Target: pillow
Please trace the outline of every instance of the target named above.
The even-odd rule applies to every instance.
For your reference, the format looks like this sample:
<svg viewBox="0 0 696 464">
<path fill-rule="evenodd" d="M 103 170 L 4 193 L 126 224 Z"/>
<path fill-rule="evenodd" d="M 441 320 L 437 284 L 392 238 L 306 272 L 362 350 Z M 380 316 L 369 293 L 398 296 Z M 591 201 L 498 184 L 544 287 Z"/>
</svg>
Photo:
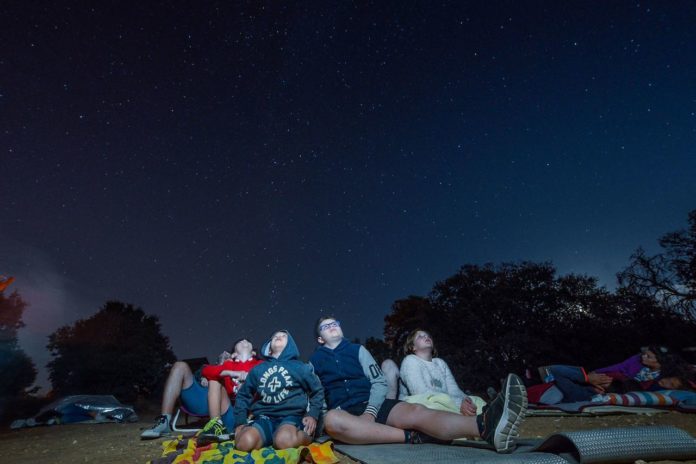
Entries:
<svg viewBox="0 0 696 464">
<path fill-rule="evenodd" d="M 597 395 L 593 398 L 593 402 L 622 406 L 673 406 L 678 404 L 679 400 L 661 393 L 655 392 L 631 392 L 624 394 L 610 393 L 601 395 Z"/>
</svg>

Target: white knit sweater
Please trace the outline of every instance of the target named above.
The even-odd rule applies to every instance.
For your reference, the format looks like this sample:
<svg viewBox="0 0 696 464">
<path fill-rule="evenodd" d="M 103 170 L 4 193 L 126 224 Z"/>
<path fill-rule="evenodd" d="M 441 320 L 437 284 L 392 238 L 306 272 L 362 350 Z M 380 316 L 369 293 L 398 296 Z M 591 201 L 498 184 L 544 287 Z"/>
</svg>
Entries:
<svg viewBox="0 0 696 464">
<path fill-rule="evenodd" d="M 440 358 L 435 358 L 431 361 L 424 360 L 412 354 L 405 357 L 400 368 L 400 376 L 402 383 L 400 386 L 399 399 L 403 399 L 407 396 L 425 393 L 446 393 L 453 399 L 459 408 L 462 402 L 467 396 L 458 386 L 446 362 Z"/>
</svg>

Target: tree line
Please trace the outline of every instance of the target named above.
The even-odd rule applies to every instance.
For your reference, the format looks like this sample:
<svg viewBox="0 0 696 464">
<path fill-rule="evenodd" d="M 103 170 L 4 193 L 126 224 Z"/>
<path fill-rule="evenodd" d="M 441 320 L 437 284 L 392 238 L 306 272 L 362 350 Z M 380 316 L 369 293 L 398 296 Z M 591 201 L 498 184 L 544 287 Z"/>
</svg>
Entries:
<svg viewBox="0 0 696 464">
<path fill-rule="evenodd" d="M 384 339 L 369 338 L 365 343 L 376 357 L 402 359 L 401 348 L 409 332 L 417 327 L 428 330 L 461 384 L 474 391 L 482 391 L 507 373 L 552 363 L 576 364 L 592 368 L 613 363 L 634 353 L 644 344 L 663 344 L 679 349 L 694 344 L 696 332 L 696 213 L 695 209 L 688 214 L 688 228 L 668 233 L 658 240 L 661 251 L 652 257 L 640 248 L 633 254 L 627 267 L 617 274 L 618 287 L 612 292 L 600 286 L 594 277 L 573 274 L 560 276 L 552 263 L 526 262 L 462 266 L 454 275 L 436 283 L 427 296 L 409 296 L 394 302 L 385 320 Z M 168 338 L 162 334 L 159 319 L 132 305 L 110 300 L 94 315 L 58 329 L 50 335 L 47 347 L 53 356 L 47 367 L 54 395 L 93 393 L 113 394 L 123 401 L 131 401 L 138 395 L 158 394 L 169 364 L 175 360 Z M 36 366 L 17 343 L 17 331 L 24 326 L 22 315 L 28 306 L 16 291 L 9 294 L 3 288 L 0 292 L 0 404 L 0 417 L 4 406 L 15 398 L 26 396 L 36 377 Z"/>
<path fill-rule="evenodd" d="M 519 372 L 550 364 L 570 364 L 594 368 L 615 363 L 635 353 L 644 345 L 661 344 L 679 350 L 696 344 L 696 209 L 689 214 L 688 228 L 666 234 L 659 239 L 660 253 L 650 257 L 640 248 L 632 255 L 628 266 L 617 274 L 618 287 L 613 293 L 598 285 L 597 278 L 579 275 L 558 276 L 553 264 L 529 262 L 462 266 L 457 273 L 435 284 L 428 296 L 412 296 L 396 301 L 385 319 L 384 340 L 368 339 L 367 346 L 381 358 L 390 357 L 400 361 L 404 354 L 401 349 L 409 332 L 417 328 L 430 331 L 440 355 L 444 355 L 454 374 L 463 385 L 475 391 L 482 391 L 509 372 Z"/>
</svg>

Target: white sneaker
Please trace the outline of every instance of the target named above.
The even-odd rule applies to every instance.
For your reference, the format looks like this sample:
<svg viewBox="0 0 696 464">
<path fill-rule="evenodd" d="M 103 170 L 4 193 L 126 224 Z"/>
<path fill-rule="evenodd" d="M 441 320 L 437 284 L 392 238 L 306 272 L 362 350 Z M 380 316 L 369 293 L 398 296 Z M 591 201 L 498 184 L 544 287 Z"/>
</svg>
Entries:
<svg viewBox="0 0 696 464">
<path fill-rule="evenodd" d="M 151 439 L 160 438 L 161 436 L 169 434 L 171 430 L 169 420 L 166 415 L 161 415 L 156 418 L 156 424 L 151 428 L 146 430 L 141 433 L 141 439 Z"/>
</svg>

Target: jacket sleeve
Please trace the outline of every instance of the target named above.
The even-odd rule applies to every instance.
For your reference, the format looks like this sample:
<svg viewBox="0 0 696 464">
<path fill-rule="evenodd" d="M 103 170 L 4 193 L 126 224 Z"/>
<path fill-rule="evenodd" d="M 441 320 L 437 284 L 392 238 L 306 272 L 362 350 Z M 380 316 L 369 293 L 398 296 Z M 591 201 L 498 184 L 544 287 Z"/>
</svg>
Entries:
<svg viewBox="0 0 696 464">
<path fill-rule="evenodd" d="M 306 365 L 305 374 L 303 376 L 307 393 L 309 397 L 309 408 L 306 414 L 314 418 L 318 419 L 324 406 L 324 391 L 321 382 L 314 372 L 311 365 Z"/>
<path fill-rule="evenodd" d="M 613 373 L 620 373 L 623 377 L 627 378 L 631 378 L 635 375 L 635 371 L 640 369 L 641 362 L 640 361 L 640 355 L 635 355 L 619 363 L 609 366 L 595 370 L 595 372 L 608 374 Z"/>
<path fill-rule="evenodd" d="M 445 372 L 445 384 L 447 391 L 448 395 L 454 400 L 457 407 L 461 407 L 461 404 L 464 399 L 468 397 L 459 387 L 449 367 L 445 361 L 438 358 L 437 360 L 441 365 Z"/>
<path fill-rule="evenodd" d="M 213 380 L 220 381 L 220 374 L 224 369 L 224 365 L 204 365 L 201 372 L 202 376 L 209 380 Z"/>
<path fill-rule="evenodd" d="M 371 381 L 371 387 L 368 401 L 368 405 L 365 412 L 376 417 L 379 410 L 386 397 L 388 390 L 388 386 L 385 378 L 379 366 L 369 352 L 364 346 L 360 346 L 359 353 L 359 361 L 363 369 L 364 374 Z"/>
<path fill-rule="evenodd" d="M 253 396 L 256 390 L 258 380 L 253 369 L 249 374 L 246 381 L 242 385 L 242 386 L 237 393 L 235 402 L 234 403 L 234 411 L 235 427 L 246 424 L 250 408 L 253 400 Z"/>
</svg>

